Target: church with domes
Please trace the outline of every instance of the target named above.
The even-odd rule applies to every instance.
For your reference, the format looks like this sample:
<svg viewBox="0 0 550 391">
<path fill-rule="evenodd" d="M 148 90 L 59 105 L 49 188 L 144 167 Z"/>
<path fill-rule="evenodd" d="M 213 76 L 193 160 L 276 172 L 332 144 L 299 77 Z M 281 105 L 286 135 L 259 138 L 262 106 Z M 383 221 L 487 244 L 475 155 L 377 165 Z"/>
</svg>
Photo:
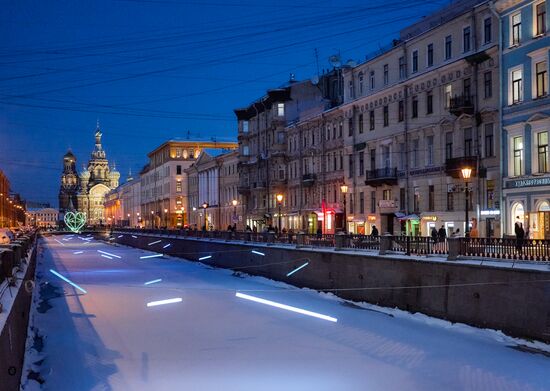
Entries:
<svg viewBox="0 0 550 391">
<path fill-rule="evenodd" d="M 114 188 L 118 187 L 119 183 L 120 174 L 114 166 L 110 167 L 101 143 L 102 133 L 98 124 L 95 134 L 95 146 L 88 164 L 78 176 L 76 172 L 76 158 L 70 150 L 64 157 L 64 168 L 61 180 L 61 185 L 59 197 L 59 202 L 60 212 L 77 211 L 85 214 L 89 225 L 93 225 L 106 224 L 104 209 L 105 195 Z"/>
</svg>

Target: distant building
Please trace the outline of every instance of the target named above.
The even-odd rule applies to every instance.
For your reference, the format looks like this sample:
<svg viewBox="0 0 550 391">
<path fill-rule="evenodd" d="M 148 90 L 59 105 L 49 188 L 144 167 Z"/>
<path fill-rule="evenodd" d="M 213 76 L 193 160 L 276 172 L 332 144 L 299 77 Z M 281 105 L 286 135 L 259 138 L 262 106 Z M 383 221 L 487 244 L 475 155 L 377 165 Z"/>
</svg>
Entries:
<svg viewBox="0 0 550 391">
<path fill-rule="evenodd" d="M 0 227 L 15 227 L 26 224 L 26 208 L 25 203 L 18 194 L 12 193 L 10 187 L 10 183 L 7 177 L 1 169 L 0 172 Z"/>
<path fill-rule="evenodd" d="M 29 225 L 41 228 L 55 228 L 58 226 L 59 218 L 59 210 L 52 208 L 42 208 L 38 209 L 28 209 L 29 219 Z"/>
<path fill-rule="evenodd" d="M 135 179 L 129 176 L 126 182 L 105 195 L 105 215 L 107 220 L 107 224 L 111 224 L 116 226 L 135 227 L 142 227 L 141 218 L 141 183 L 139 179 Z"/>
<path fill-rule="evenodd" d="M 503 199 L 502 218 L 504 234 L 514 235 L 514 225 L 520 222 L 532 238 L 541 239 L 550 239 L 550 105 L 548 73 L 550 46 L 550 37 L 548 33 L 548 1 L 505 1 L 499 0 L 494 3 L 501 19 L 502 37 L 501 103 L 502 109 L 502 155 Z"/>
<path fill-rule="evenodd" d="M 226 151 L 236 149 L 238 144 L 231 142 L 203 141 L 167 141 L 148 154 L 149 162 L 140 173 L 141 207 L 141 223 L 146 227 L 160 227 L 167 226 L 171 228 L 183 227 L 189 224 L 188 182 L 186 170 L 194 163 L 204 149 L 222 150 Z"/>
</svg>

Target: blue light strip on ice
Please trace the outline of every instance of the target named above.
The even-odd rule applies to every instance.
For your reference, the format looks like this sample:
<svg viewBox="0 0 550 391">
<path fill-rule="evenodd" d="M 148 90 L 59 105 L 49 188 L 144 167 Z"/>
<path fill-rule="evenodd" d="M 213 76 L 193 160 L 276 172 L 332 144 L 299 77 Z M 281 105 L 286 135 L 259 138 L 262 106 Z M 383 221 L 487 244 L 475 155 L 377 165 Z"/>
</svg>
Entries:
<svg viewBox="0 0 550 391">
<path fill-rule="evenodd" d="M 152 254 L 154 255 L 142 256 L 141 255 L 140 259 L 145 259 L 152 258 L 161 257 L 164 255 L 162 254 Z"/>
<path fill-rule="evenodd" d="M 122 257 L 120 256 L 106 252 L 101 250 L 97 250 L 97 252 L 113 257 L 121 259 L 120 258 Z"/>
<path fill-rule="evenodd" d="M 82 251 L 77 251 L 72 253 L 76 255 L 77 254 L 81 254 L 84 252 Z"/>
<path fill-rule="evenodd" d="M 130 236 L 133 238 L 137 238 L 137 236 L 133 235 Z"/>
<path fill-rule="evenodd" d="M 147 307 L 151 307 L 161 305 L 180 302 L 182 301 L 182 298 L 171 298 L 173 299 L 168 299 L 157 301 L 147 303 Z"/>
<path fill-rule="evenodd" d="M 213 257 L 210 255 L 207 256 L 204 256 L 199 258 L 199 260 L 203 260 L 208 259 Z"/>
<path fill-rule="evenodd" d="M 107 255 L 102 255 L 104 254 L 100 255 L 105 258 L 112 259 L 113 259 L 113 258 Z"/>
<path fill-rule="evenodd" d="M 160 282 L 163 280 L 161 279 L 156 279 L 154 280 L 149 281 L 145 283 L 144 284 L 144 285 L 148 285 Z"/>
<path fill-rule="evenodd" d="M 165 245 L 164 244 L 163 249 L 166 248 L 170 247 L 172 245 L 170 243 Z"/>
<path fill-rule="evenodd" d="M 56 239 L 54 239 L 54 240 L 63 246 L 65 246 L 62 242 Z"/>
<path fill-rule="evenodd" d="M 306 263 L 302 265 L 290 272 L 286 275 L 287 277 L 292 275 L 293 274 L 305 267 L 310 263 L 308 262 L 306 262 Z"/>
<path fill-rule="evenodd" d="M 265 256 L 265 253 L 254 250 L 251 251 L 251 252 L 258 255 Z"/>
<path fill-rule="evenodd" d="M 84 293 L 87 293 L 87 291 L 82 288 L 65 277 L 55 271 L 51 269 L 49 271 L 55 275 L 60 278 L 74 287 L 78 289 Z"/>
<path fill-rule="evenodd" d="M 161 240 L 157 240 L 157 241 L 152 242 L 147 245 L 150 246 L 161 242 Z"/>
</svg>

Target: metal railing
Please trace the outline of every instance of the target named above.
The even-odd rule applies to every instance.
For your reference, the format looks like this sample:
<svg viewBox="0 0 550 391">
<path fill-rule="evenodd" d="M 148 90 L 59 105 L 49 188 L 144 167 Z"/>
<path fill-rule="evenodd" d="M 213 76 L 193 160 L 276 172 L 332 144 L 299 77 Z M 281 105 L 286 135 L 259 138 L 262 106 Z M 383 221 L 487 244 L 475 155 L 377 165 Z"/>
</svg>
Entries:
<svg viewBox="0 0 550 391">
<path fill-rule="evenodd" d="M 510 260 L 529 261 L 546 262 L 550 262 L 550 240 L 542 239 L 527 239 L 505 238 L 460 238 L 460 255 L 469 256 Z"/>
</svg>

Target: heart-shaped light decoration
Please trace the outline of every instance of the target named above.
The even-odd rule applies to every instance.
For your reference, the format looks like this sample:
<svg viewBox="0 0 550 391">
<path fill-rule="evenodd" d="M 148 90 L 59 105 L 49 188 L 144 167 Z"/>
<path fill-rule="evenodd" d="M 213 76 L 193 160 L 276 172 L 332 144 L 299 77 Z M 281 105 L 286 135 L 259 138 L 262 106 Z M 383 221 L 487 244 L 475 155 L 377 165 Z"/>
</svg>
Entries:
<svg viewBox="0 0 550 391">
<path fill-rule="evenodd" d="M 64 220 L 66 225 L 72 232 L 77 233 L 83 228 L 86 223 L 86 217 L 84 213 L 80 212 L 67 212 L 66 214 L 65 212 Z"/>
</svg>

